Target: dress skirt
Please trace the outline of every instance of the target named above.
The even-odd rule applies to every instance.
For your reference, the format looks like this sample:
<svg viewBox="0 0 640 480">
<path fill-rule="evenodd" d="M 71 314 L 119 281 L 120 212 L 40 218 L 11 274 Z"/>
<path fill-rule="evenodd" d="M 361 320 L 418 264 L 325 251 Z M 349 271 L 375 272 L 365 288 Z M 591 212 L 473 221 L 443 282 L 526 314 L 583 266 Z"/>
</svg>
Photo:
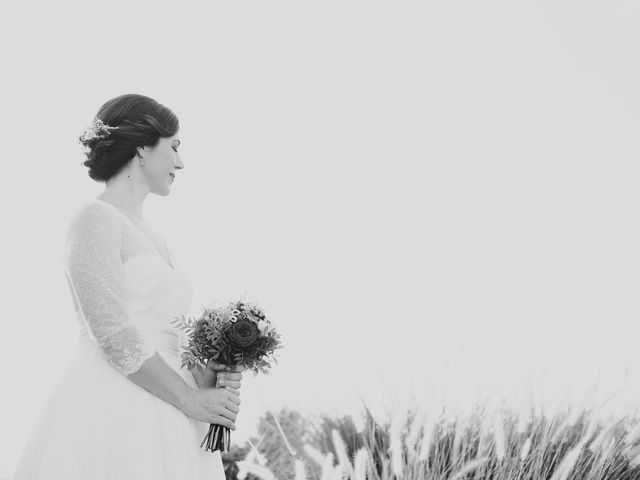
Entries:
<svg viewBox="0 0 640 480">
<path fill-rule="evenodd" d="M 183 412 L 137 385 L 116 370 L 109 364 L 96 343 L 85 337 L 80 341 L 77 354 L 54 389 L 23 451 L 14 476 L 15 480 L 224 480 L 225 476 L 220 454 L 205 451 L 200 445 L 209 426 L 186 416 Z M 197 388 L 192 376 L 186 369 L 181 369 L 178 357 L 159 353 L 192 387 Z"/>
</svg>

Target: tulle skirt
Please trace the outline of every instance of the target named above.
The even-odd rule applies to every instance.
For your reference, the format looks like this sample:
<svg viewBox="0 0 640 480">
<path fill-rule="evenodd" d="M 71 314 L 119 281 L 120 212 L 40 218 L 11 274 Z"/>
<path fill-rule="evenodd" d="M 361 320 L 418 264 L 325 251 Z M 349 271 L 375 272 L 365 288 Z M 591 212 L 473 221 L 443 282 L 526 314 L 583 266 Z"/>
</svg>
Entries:
<svg viewBox="0 0 640 480">
<path fill-rule="evenodd" d="M 24 449 L 13 478 L 20 480 L 224 480 L 225 476 L 219 452 L 206 452 L 200 445 L 208 429 L 208 425 L 192 419 L 172 405 L 160 399 L 137 385 L 110 366 L 95 342 L 81 341 L 78 353 L 53 391 Z M 166 355 L 161 355 L 192 387 L 196 386 L 190 372 L 179 368 L 179 359 Z"/>
</svg>

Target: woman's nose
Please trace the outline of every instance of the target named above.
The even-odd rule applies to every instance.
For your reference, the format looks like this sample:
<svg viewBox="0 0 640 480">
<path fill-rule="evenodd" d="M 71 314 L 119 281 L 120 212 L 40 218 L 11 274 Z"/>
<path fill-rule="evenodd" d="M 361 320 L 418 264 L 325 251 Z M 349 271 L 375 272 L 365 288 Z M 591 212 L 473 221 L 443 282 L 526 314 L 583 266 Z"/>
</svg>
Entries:
<svg viewBox="0 0 640 480">
<path fill-rule="evenodd" d="M 184 167 L 184 165 L 180 156 L 178 156 L 178 164 L 177 162 L 176 168 L 181 169 L 185 168 Z"/>
</svg>

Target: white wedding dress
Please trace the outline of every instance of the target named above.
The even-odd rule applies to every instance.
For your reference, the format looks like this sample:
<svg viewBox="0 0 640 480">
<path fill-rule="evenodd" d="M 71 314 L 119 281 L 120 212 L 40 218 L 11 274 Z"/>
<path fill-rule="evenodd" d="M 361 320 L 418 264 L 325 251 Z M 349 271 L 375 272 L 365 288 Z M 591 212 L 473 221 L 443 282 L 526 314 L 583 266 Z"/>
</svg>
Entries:
<svg viewBox="0 0 640 480">
<path fill-rule="evenodd" d="M 80 336 L 76 355 L 52 393 L 24 449 L 13 480 L 225 480 L 220 453 L 206 452 L 200 445 L 208 429 L 208 424 L 198 422 L 128 379 L 126 375 L 137 371 L 145 361 L 157 353 L 193 387 L 198 388 L 191 373 L 181 366 L 180 349 L 185 340 L 184 333 L 169 322 L 188 311 L 193 295 L 192 286 L 181 270 L 166 243 L 158 235 L 154 236 L 165 249 L 171 264 L 167 263 L 151 238 L 116 206 L 96 198 L 84 203 L 71 220 L 64 256 L 65 272 L 77 314 Z"/>
</svg>

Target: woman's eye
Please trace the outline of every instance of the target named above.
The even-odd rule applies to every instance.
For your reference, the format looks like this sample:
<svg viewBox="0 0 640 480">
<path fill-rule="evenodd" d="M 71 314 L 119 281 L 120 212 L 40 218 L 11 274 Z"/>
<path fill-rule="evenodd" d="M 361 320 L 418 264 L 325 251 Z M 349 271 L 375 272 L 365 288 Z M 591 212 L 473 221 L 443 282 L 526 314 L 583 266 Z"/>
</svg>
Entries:
<svg viewBox="0 0 640 480">
<path fill-rule="evenodd" d="M 178 148 L 174 146 L 175 147 L 172 147 L 175 152 L 177 153 L 178 152 Z"/>
</svg>

